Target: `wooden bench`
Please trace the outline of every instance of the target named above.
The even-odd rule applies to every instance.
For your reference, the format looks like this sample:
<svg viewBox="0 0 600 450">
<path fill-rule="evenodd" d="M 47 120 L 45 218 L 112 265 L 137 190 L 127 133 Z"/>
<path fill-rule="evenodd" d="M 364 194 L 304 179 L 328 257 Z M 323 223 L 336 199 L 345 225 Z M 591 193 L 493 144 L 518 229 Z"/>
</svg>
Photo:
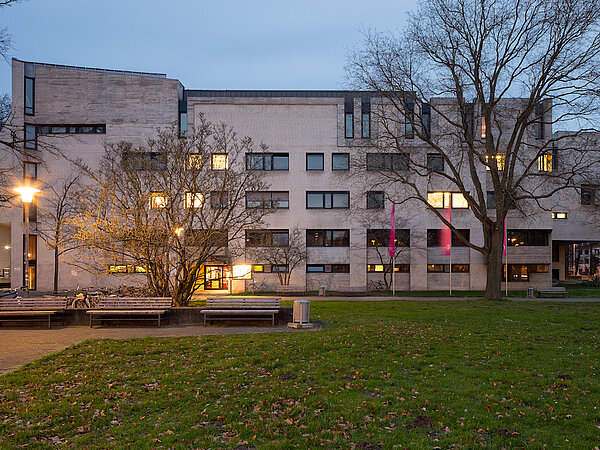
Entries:
<svg viewBox="0 0 600 450">
<path fill-rule="evenodd" d="M 347 286 L 343 285 L 338 287 L 338 292 L 341 293 L 359 294 L 363 294 L 367 292 L 366 288 L 361 286 Z"/>
<path fill-rule="evenodd" d="M 172 299 L 169 297 L 149 297 L 151 298 L 123 297 L 98 298 L 94 309 L 87 310 L 87 313 L 90 317 L 90 327 L 93 327 L 93 320 L 99 320 L 100 322 L 104 319 L 117 320 L 156 320 L 159 328 L 162 320 L 170 311 L 172 304 Z"/>
<path fill-rule="evenodd" d="M 262 320 L 271 320 L 273 327 L 275 324 L 275 315 L 278 314 L 281 306 L 281 298 L 277 297 L 209 297 L 206 301 L 206 308 L 200 311 L 204 317 L 204 326 L 208 322 L 215 320 L 245 320 L 249 319 Z"/>
<path fill-rule="evenodd" d="M 62 323 L 64 326 L 64 311 L 67 305 L 67 298 L 0 298 L 0 321 L 6 321 L 10 322 L 17 321 L 48 321 L 48 328 L 51 328 L 52 318 L 60 315 L 62 319 Z"/>
<path fill-rule="evenodd" d="M 298 293 L 302 293 L 302 295 L 305 291 L 305 287 L 295 286 L 289 286 L 281 285 L 276 288 L 276 292 L 282 294 Z"/>
<path fill-rule="evenodd" d="M 567 297 L 567 292 L 565 288 L 563 287 L 539 287 L 535 289 L 538 297 L 546 296 L 557 296 L 559 295 L 563 297 Z"/>
</svg>

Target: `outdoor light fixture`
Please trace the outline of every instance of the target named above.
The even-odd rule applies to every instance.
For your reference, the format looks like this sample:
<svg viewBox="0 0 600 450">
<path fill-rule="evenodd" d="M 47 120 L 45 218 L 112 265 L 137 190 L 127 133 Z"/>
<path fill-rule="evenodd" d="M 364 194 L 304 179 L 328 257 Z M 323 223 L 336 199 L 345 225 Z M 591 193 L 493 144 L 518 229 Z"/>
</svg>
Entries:
<svg viewBox="0 0 600 450">
<path fill-rule="evenodd" d="M 179 227 L 175 229 L 174 232 L 178 237 L 184 232 L 184 228 L 180 227 Z"/>
<path fill-rule="evenodd" d="M 39 189 L 28 186 L 22 186 L 13 189 L 20 194 L 23 203 L 25 219 L 25 235 L 23 253 L 25 264 L 25 271 L 24 276 L 26 297 L 29 297 L 29 262 L 30 258 L 29 247 L 29 206 L 33 199 L 34 195 L 40 191 Z"/>
</svg>

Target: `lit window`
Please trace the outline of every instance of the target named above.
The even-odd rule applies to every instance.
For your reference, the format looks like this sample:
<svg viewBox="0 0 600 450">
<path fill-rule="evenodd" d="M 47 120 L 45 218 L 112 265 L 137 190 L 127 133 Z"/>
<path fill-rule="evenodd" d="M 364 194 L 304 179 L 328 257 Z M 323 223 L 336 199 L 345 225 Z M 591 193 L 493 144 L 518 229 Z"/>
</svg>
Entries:
<svg viewBox="0 0 600 450">
<path fill-rule="evenodd" d="M 539 171 L 548 172 L 552 172 L 553 168 L 553 155 L 551 154 L 543 154 L 538 157 L 538 169 Z"/>
<path fill-rule="evenodd" d="M 153 209 L 158 209 L 165 208 L 167 203 L 167 199 L 165 195 L 162 193 L 155 192 L 150 194 L 150 207 Z"/>
<path fill-rule="evenodd" d="M 253 265 L 252 267 L 252 271 L 255 272 L 259 272 L 261 273 L 265 271 L 263 265 Z"/>
<path fill-rule="evenodd" d="M 195 192 L 186 192 L 185 195 L 185 207 L 188 208 L 195 208 L 193 209 L 201 208 L 203 203 L 203 196 L 201 193 Z"/>
<path fill-rule="evenodd" d="M 226 170 L 228 167 L 228 159 L 227 154 L 212 154 L 211 157 L 211 169 L 214 170 Z"/>
<path fill-rule="evenodd" d="M 496 155 L 491 157 L 487 155 L 485 156 L 486 166 L 486 170 L 490 170 L 490 165 L 494 164 L 489 160 L 495 160 L 497 169 L 501 171 L 504 170 L 505 162 L 505 156 L 503 153 L 499 153 Z"/>
<path fill-rule="evenodd" d="M 568 219 L 568 213 L 566 212 L 552 212 L 552 218 L 555 219 Z"/>
<path fill-rule="evenodd" d="M 485 117 L 482 117 L 481 120 L 481 138 L 484 139 L 486 138 L 486 126 Z"/>
<path fill-rule="evenodd" d="M 452 208 L 468 208 L 468 203 L 466 199 L 462 193 L 452 193 Z"/>
<path fill-rule="evenodd" d="M 382 265 L 375 265 L 374 270 L 376 272 L 383 272 L 384 270 L 384 266 Z"/>
<path fill-rule="evenodd" d="M 197 153 L 192 153 L 188 155 L 188 168 L 191 169 L 200 169 L 202 166 L 202 155 L 201 155 Z"/>
</svg>

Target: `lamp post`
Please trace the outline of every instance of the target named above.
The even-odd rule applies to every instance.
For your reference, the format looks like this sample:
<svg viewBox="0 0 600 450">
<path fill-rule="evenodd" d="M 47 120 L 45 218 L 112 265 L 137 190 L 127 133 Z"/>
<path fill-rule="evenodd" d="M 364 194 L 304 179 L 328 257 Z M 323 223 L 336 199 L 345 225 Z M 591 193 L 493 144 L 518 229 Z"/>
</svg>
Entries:
<svg viewBox="0 0 600 450">
<path fill-rule="evenodd" d="M 29 297 L 29 212 L 30 204 L 33 200 L 33 196 L 41 190 L 28 186 L 23 186 L 13 189 L 20 194 L 23 204 L 25 219 L 25 236 L 24 245 L 25 267 L 24 277 L 25 281 L 26 297 Z"/>
</svg>

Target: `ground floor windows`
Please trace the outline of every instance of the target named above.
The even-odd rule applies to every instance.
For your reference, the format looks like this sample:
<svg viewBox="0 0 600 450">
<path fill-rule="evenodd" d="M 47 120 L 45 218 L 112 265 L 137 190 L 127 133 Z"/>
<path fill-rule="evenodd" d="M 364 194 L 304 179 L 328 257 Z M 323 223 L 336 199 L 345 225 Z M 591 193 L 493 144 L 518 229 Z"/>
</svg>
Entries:
<svg viewBox="0 0 600 450">
<path fill-rule="evenodd" d="M 350 264 L 307 264 L 306 269 L 306 273 L 350 273 Z"/>
<path fill-rule="evenodd" d="M 350 230 L 345 230 L 306 230 L 306 243 L 307 247 L 348 247 L 350 244 Z"/>
<path fill-rule="evenodd" d="M 450 265 L 448 264 L 427 264 L 427 273 L 449 273 Z M 470 264 L 452 264 L 452 273 L 470 273 Z"/>
<path fill-rule="evenodd" d="M 391 264 L 367 264 L 367 273 L 390 273 L 391 269 Z M 398 273 L 410 273 L 410 264 L 396 264 L 394 271 Z"/>
</svg>

